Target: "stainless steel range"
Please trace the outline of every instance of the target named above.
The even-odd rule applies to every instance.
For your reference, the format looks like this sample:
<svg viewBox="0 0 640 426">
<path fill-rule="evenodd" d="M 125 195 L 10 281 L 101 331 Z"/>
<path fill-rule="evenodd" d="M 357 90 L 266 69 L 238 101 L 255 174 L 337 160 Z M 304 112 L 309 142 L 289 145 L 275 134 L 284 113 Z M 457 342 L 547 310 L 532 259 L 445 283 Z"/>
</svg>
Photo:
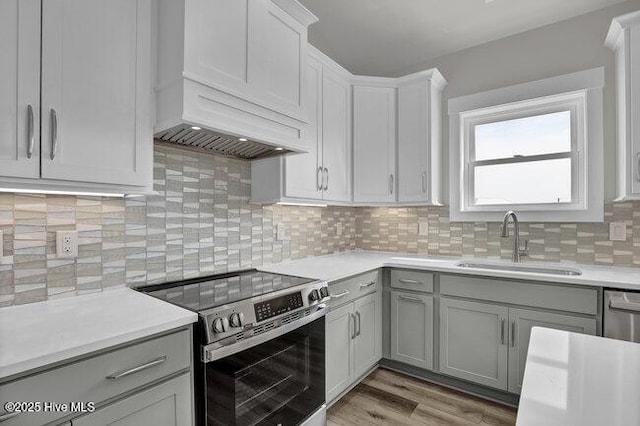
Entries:
<svg viewBox="0 0 640 426">
<path fill-rule="evenodd" d="M 142 287 L 137 289 L 166 301 L 197 312 L 200 320 L 196 332 L 196 348 L 199 358 L 196 363 L 195 390 L 199 425 L 324 425 L 326 417 L 325 396 L 325 327 L 324 316 L 328 309 L 324 302 L 329 299 L 327 283 L 298 277 L 249 270 L 165 284 Z"/>
</svg>

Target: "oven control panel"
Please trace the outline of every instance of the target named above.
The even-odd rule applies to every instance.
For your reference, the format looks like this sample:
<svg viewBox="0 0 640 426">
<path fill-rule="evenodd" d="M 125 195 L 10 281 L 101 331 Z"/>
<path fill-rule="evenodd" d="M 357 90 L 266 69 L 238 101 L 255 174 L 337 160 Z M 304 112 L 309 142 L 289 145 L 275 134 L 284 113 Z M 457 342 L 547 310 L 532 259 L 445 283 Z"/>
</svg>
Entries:
<svg viewBox="0 0 640 426">
<path fill-rule="evenodd" d="M 317 281 L 312 283 L 285 289 L 243 300 L 227 305 L 220 306 L 207 311 L 199 312 L 201 320 L 204 324 L 205 340 L 207 344 L 224 340 L 241 333 L 250 333 L 253 328 L 261 324 L 265 324 L 271 321 L 278 321 L 278 318 L 302 309 L 306 309 L 325 302 L 330 296 L 326 282 Z"/>
<path fill-rule="evenodd" d="M 258 322 L 304 307 L 302 292 L 298 291 L 299 292 L 292 293 L 264 301 L 254 304 L 255 315 Z"/>
</svg>

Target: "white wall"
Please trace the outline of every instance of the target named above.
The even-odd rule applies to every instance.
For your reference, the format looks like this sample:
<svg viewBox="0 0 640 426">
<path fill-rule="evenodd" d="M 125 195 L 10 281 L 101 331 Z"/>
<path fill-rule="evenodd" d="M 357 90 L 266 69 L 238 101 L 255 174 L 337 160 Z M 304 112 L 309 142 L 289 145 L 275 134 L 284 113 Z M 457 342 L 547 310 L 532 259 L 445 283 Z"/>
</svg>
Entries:
<svg viewBox="0 0 640 426">
<path fill-rule="evenodd" d="M 584 15 L 451 54 L 408 69 L 402 75 L 436 66 L 448 81 L 448 86 L 445 90 L 443 111 L 447 111 L 447 99 L 456 97 L 596 67 L 605 66 L 604 112 L 605 178 L 605 201 L 613 200 L 615 193 L 615 139 L 614 60 L 613 52 L 603 46 L 604 41 L 612 18 L 636 10 L 640 9 L 640 0 L 631 0 Z M 448 147 L 448 121 L 445 115 L 443 124 L 444 136 L 444 146 Z M 444 164 L 448 166 L 448 148 L 443 150 Z"/>
</svg>

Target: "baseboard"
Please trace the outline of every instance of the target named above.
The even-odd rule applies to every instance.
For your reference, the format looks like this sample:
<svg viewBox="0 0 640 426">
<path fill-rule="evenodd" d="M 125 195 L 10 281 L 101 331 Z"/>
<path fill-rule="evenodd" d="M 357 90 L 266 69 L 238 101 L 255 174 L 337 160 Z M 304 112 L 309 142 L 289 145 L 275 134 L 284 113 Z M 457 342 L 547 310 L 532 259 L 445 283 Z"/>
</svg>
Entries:
<svg viewBox="0 0 640 426">
<path fill-rule="evenodd" d="M 469 382 L 425 370 L 392 360 L 386 359 L 382 359 L 377 366 L 445 387 L 464 393 L 501 404 L 517 408 L 519 400 L 519 395 L 517 395 L 502 391 L 489 388 Z"/>
</svg>

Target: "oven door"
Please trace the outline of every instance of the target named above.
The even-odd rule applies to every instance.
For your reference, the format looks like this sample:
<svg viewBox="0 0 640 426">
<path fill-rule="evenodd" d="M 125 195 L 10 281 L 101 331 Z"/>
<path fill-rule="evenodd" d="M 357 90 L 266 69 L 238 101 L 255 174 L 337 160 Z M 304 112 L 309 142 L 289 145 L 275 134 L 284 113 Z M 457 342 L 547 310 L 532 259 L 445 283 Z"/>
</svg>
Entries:
<svg viewBox="0 0 640 426">
<path fill-rule="evenodd" d="M 325 321 L 322 317 L 310 323 L 259 345 L 219 360 L 205 364 L 206 396 L 206 416 L 208 425 L 295 425 L 299 424 L 323 405 L 325 397 Z"/>
</svg>

